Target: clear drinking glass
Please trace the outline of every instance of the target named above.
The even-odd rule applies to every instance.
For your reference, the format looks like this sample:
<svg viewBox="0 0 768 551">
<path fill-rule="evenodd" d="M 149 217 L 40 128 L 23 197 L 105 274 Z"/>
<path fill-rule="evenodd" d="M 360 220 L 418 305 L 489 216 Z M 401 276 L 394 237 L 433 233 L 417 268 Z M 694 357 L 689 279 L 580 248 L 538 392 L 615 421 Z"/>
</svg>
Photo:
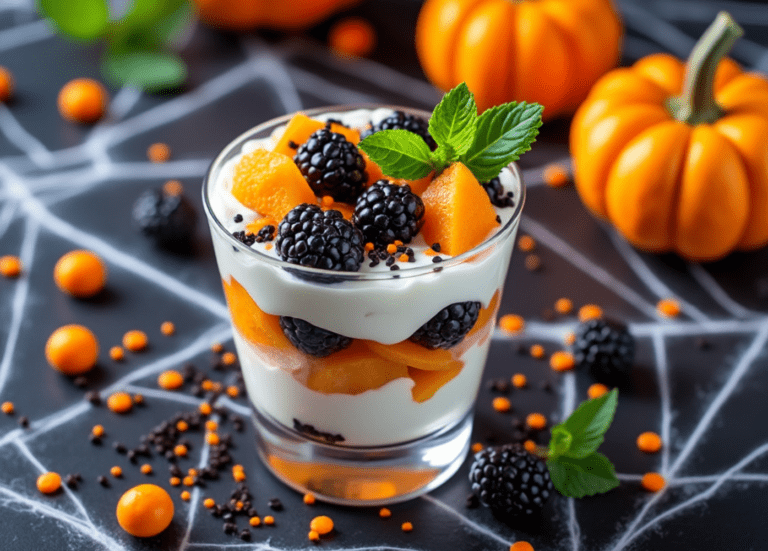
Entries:
<svg viewBox="0 0 768 551">
<path fill-rule="evenodd" d="M 524 187 L 518 167 L 510 165 L 515 203 L 511 215 L 493 236 L 477 247 L 461 255 L 414 268 L 403 262 L 399 271 L 333 272 L 294 265 L 247 246 L 232 236 L 222 219 L 221 187 L 247 142 L 269 138 L 291 118 L 287 115 L 254 127 L 226 146 L 213 163 L 203 184 L 203 198 L 219 269 L 232 318 L 235 342 L 258 434 L 257 451 L 268 468 L 281 480 L 300 492 L 312 492 L 325 501 L 353 505 L 379 505 L 405 500 L 429 491 L 447 480 L 465 460 L 472 429 L 473 409 L 487 354 L 524 200 Z M 475 300 L 482 305 L 478 320 L 468 335 L 454 348 L 430 350 L 408 340 L 409 336 L 448 304 Z M 291 316 L 353 339 L 350 347 L 320 359 L 294 349 L 281 333 L 278 316 Z M 307 116 L 321 118 L 331 112 L 335 118 L 362 108 L 371 109 L 388 106 L 342 106 L 306 111 Z M 430 113 L 399 107 L 391 107 L 428 118 Z"/>
</svg>

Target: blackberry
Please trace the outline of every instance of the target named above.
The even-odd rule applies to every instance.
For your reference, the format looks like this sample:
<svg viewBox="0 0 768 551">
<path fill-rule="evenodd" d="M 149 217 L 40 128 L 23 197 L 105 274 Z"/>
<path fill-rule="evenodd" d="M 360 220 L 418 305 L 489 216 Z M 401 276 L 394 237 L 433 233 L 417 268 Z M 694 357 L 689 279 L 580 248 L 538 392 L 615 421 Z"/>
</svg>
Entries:
<svg viewBox="0 0 768 551">
<path fill-rule="evenodd" d="M 367 181 L 367 174 L 365 170 L 365 162 L 356 145 L 350 142 L 341 134 L 332 132 L 326 127 L 313 133 L 305 143 L 300 146 L 293 160 L 317 196 L 332 196 L 335 201 L 353 203 L 362 190 L 364 185 Z"/>
<path fill-rule="evenodd" d="M 410 340 L 430 349 L 440 348 L 447 349 L 452 347 L 459 343 L 473 327 L 477 320 L 481 306 L 480 302 L 470 302 L 453 303 L 442 309 L 411 336 Z"/>
<path fill-rule="evenodd" d="M 361 232 L 345 219 L 339 211 L 333 210 L 324 211 L 317 205 L 305 203 L 293 208 L 284 218 L 279 225 L 275 243 L 276 250 L 282 260 L 298 265 L 337 271 L 348 271 L 353 272 L 358 270 L 364 258 L 363 240 Z M 313 277 L 319 280 L 323 277 Z"/>
<path fill-rule="evenodd" d="M 469 478 L 473 492 L 482 504 L 496 511 L 507 514 L 525 516 L 540 512 L 545 503 L 554 490 L 547 467 L 544 462 L 528 452 L 519 444 L 508 444 L 502 446 L 490 447 L 478 452 L 470 469 Z"/>
<path fill-rule="evenodd" d="M 141 194 L 134 204 L 132 212 L 133 218 L 144 234 L 153 239 L 158 246 L 171 250 L 180 251 L 188 249 L 192 242 L 197 219 L 197 214 L 193 206 L 181 193 L 169 194 L 160 189 L 150 189 Z"/>
<path fill-rule="evenodd" d="M 303 320 L 287 316 L 280 316 L 279 323 L 284 333 L 294 346 L 302 352 L 316 357 L 321 358 L 348 347 L 352 343 L 352 339 L 315 326 Z"/>
<path fill-rule="evenodd" d="M 358 198 L 352 220 L 353 224 L 362 231 L 365 241 L 374 243 L 375 246 L 383 247 L 397 240 L 408 243 L 417 235 L 423 223 L 424 207 L 422 200 L 412 192 L 409 186 L 393 184 L 386 180 L 380 180 L 371 186 Z"/>
<path fill-rule="evenodd" d="M 422 137 L 431 150 L 435 150 L 437 146 L 436 142 L 429 133 L 428 128 L 428 122 L 422 118 L 411 114 L 407 114 L 402 111 L 395 111 L 394 113 L 381 121 L 368 130 L 361 132 L 361 140 L 368 136 L 381 130 L 396 129 L 403 129 L 414 133 Z"/>
<path fill-rule="evenodd" d="M 613 383 L 617 382 L 627 374 L 634 361 L 635 347 L 634 339 L 623 323 L 614 320 L 594 319 L 580 324 L 576 332 L 576 339 L 573 346 L 576 365 L 589 367 L 592 374 L 598 381 Z"/>
<path fill-rule="evenodd" d="M 512 207 L 514 206 L 514 198 L 512 192 L 505 192 L 505 191 L 498 177 L 495 177 L 487 182 L 481 184 L 488 195 L 493 205 L 501 208 Z"/>
</svg>

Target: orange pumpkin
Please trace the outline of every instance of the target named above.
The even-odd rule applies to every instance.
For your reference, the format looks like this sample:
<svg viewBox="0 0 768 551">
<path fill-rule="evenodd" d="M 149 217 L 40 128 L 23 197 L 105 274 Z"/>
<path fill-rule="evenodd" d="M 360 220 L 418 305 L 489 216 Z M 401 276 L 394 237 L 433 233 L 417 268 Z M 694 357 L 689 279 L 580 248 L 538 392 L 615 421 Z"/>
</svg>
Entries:
<svg viewBox="0 0 768 551">
<path fill-rule="evenodd" d="M 193 0 L 198 17 L 203 21 L 213 26 L 231 30 L 248 30 L 256 28 L 266 28 L 280 30 L 299 30 L 308 28 L 322 21 L 332 14 L 355 4 L 361 0 Z"/>
<path fill-rule="evenodd" d="M 733 61 L 722 58 L 742 32 L 728 14 L 721 13 L 694 49 L 687 66 L 670 55 L 656 54 L 643 58 L 629 68 L 616 69 L 601 78 L 577 112 L 571 126 L 570 143 L 576 187 L 585 205 L 597 216 L 609 220 L 627 240 L 639 248 L 654 252 L 673 251 L 690 260 L 710 261 L 724 256 L 733 250 L 750 250 L 768 244 L 768 79 L 755 73 L 744 73 Z"/>
<path fill-rule="evenodd" d="M 590 88 L 600 76 L 615 65 L 619 58 L 622 29 L 621 23 L 609 0 L 427 0 L 421 10 L 416 27 L 416 49 L 425 74 L 434 85 L 447 92 L 464 80 L 473 93 L 480 110 L 509 101 L 537 102 L 545 106 L 544 119 L 573 111 L 586 96 Z"/>
</svg>

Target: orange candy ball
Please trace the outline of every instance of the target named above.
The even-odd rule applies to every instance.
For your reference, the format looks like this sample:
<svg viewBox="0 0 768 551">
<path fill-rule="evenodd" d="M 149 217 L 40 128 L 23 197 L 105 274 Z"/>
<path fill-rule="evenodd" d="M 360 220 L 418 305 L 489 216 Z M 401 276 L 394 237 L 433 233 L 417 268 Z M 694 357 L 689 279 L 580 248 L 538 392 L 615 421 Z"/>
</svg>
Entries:
<svg viewBox="0 0 768 551">
<path fill-rule="evenodd" d="M 80 123 L 93 123 L 102 118 L 106 110 L 109 98 L 106 90 L 99 82 L 86 78 L 77 78 L 64 85 L 58 96 L 58 108 L 61 115 L 69 121 Z"/>
<path fill-rule="evenodd" d="M 1 257 L 0 258 L 0 275 L 9 278 L 15 278 L 20 276 L 23 268 L 21 260 L 17 257 L 12 255 L 6 255 Z"/>
<path fill-rule="evenodd" d="M 158 377 L 158 385 L 162 388 L 168 390 L 174 390 L 180 388 L 184 383 L 184 379 L 181 373 L 175 370 L 168 370 L 161 373 Z"/>
<path fill-rule="evenodd" d="M 648 453 L 656 453 L 662 448 L 662 441 L 659 435 L 654 432 L 648 431 L 640 434 L 637 438 L 636 443 L 639 450 Z"/>
<path fill-rule="evenodd" d="M 342 57 L 364 57 L 369 55 L 373 50 L 376 44 L 376 33 L 374 28 L 367 20 L 357 17 L 349 17 L 338 22 L 331 27 L 328 37 L 329 45 L 336 54 Z"/>
<path fill-rule="evenodd" d="M 96 364 L 99 349 L 96 337 L 89 329 L 81 325 L 71 324 L 57 329 L 49 338 L 45 347 L 46 358 L 51 366 L 67 375 L 80 375 L 90 370 Z"/>
<path fill-rule="evenodd" d="M 116 392 L 107 397 L 107 408 L 116 413 L 127 413 L 132 409 L 133 401 L 130 395 L 124 392 Z"/>
<path fill-rule="evenodd" d="M 132 330 L 125 333 L 122 340 L 123 346 L 130 351 L 137 352 L 144 350 L 146 348 L 148 341 L 147 335 L 143 331 L 137 330 Z"/>
<path fill-rule="evenodd" d="M 13 93 L 14 84 L 12 74 L 4 67 L 0 66 L 0 102 L 6 102 L 12 97 Z"/>
<path fill-rule="evenodd" d="M 334 522 L 330 517 L 326 516 L 317 516 L 312 519 L 310 523 L 310 529 L 315 531 L 319 534 L 322 535 L 330 533 L 334 527 Z"/>
<path fill-rule="evenodd" d="M 100 257 L 91 251 L 83 250 L 75 250 L 64 255 L 56 263 L 53 274 L 55 283 L 62 291 L 79 298 L 87 298 L 95 295 L 103 289 L 106 281 L 106 268 Z"/>
<path fill-rule="evenodd" d="M 155 484 L 143 484 L 132 488 L 123 494 L 117 505 L 116 513 L 118 522 L 123 529 L 130 534 L 137 537 L 149 537 L 157 535 L 168 527 L 173 519 L 174 511 L 173 501 L 167 491 Z"/>
<path fill-rule="evenodd" d="M 51 472 L 40 474 L 36 482 L 37 489 L 44 494 L 51 494 L 59 490 L 61 486 L 61 476 L 57 473 Z"/>
</svg>

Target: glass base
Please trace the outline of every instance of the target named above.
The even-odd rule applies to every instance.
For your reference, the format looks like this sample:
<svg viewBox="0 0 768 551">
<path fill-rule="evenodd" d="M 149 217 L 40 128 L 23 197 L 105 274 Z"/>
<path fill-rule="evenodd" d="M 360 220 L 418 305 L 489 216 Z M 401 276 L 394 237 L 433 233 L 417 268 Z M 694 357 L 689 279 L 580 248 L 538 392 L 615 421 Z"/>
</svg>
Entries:
<svg viewBox="0 0 768 551">
<path fill-rule="evenodd" d="M 253 420 L 256 426 L 258 452 L 266 466 L 285 484 L 302 493 L 311 492 L 320 500 L 341 505 L 376 506 L 402 502 L 428 492 L 448 480 L 460 467 L 467 455 L 472 431 L 473 411 L 471 410 L 455 424 L 425 437 L 399 445 L 375 447 L 356 447 L 331 445 L 309 439 L 285 427 L 253 408 Z"/>
</svg>

